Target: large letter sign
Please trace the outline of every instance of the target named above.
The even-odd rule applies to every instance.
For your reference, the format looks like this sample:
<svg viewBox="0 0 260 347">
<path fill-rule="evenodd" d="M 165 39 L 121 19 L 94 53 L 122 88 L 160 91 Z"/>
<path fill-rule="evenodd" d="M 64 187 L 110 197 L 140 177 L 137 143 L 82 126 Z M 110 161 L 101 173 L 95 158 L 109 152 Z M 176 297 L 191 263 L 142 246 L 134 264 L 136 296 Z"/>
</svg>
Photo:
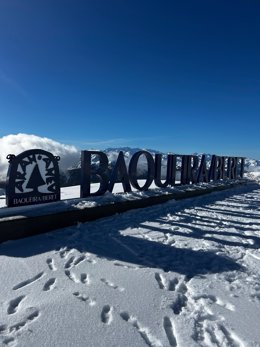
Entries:
<svg viewBox="0 0 260 347">
<path fill-rule="evenodd" d="M 139 191 L 148 190 L 153 181 L 157 187 L 161 188 L 178 185 L 186 185 L 226 179 L 232 179 L 243 178 L 245 157 L 227 157 L 212 155 L 211 162 L 207 161 L 206 155 L 202 155 L 200 161 L 198 156 L 194 155 L 189 155 L 167 154 L 167 160 L 166 173 L 164 173 L 164 179 L 162 179 L 162 154 L 155 154 L 155 160 L 150 152 L 143 150 L 134 153 L 130 160 L 128 169 L 124 157 L 124 153 L 120 151 L 115 164 L 111 171 L 108 158 L 105 153 L 98 151 L 82 151 L 81 158 L 81 199 L 93 195 L 102 195 L 108 191 L 112 193 L 115 183 L 121 183 L 123 187 L 124 192 L 131 192 L 133 187 Z M 146 173 L 146 178 L 142 177 L 143 185 L 139 184 L 138 164 L 141 156 L 145 158 L 147 168 Z M 91 178 L 97 178 L 101 187 L 96 191 L 91 193 Z M 93 165 L 91 158 L 95 156 L 99 161 Z M 177 177 L 177 170 L 180 174 L 180 178 Z"/>
<path fill-rule="evenodd" d="M 8 207 L 11 207 L 27 205 L 51 202 L 60 200 L 59 166 L 58 165 L 59 157 L 55 157 L 49 152 L 39 149 L 32 149 L 24 152 L 16 156 L 14 155 L 8 155 L 7 158 L 10 164 L 7 176 L 6 193 L 6 203 Z"/>
<path fill-rule="evenodd" d="M 155 158 L 150 152 L 143 150 L 135 152 L 127 165 L 124 153 L 120 151 L 115 163 L 111 163 L 106 153 L 99 151 L 91 151 L 83 150 L 81 153 L 81 178 L 80 197 L 83 198 L 90 196 L 102 195 L 108 192 L 113 192 L 115 184 L 121 183 L 125 193 L 131 192 L 132 188 L 139 191 L 148 190 L 153 182 L 157 187 L 161 188 L 172 187 L 178 185 L 185 185 L 222 180 L 236 179 L 243 178 L 245 163 L 245 157 L 227 157 L 214 155 L 208 158 L 204 153 L 200 158 L 196 155 L 169 154 L 163 158 L 162 154 L 155 154 Z M 60 158 L 54 156 L 50 153 L 40 149 L 32 149 L 24 152 L 18 155 L 9 154 L 7 158 L 10 164 L 7 176 L 6 189 L 6 203 L 8 207 L 28 205 L 51 202 L 60 200 L 60 187 L 58 162 Z M 99 187 L 93 192 L 91 184 L 99 182 Z"/>
</svg>

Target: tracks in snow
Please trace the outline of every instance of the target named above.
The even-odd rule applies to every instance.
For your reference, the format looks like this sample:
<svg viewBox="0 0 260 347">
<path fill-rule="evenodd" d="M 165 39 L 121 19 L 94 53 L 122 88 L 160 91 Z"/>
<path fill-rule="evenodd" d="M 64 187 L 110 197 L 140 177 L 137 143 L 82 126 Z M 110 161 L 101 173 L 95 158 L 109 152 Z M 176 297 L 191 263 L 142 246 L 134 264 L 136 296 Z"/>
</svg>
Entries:
<svg viewBox="0 0 260 347">
<path fill-rule="evenodd" d="M 137 331 L 145 342 L 148 347 L 163 347 L 162 343 L 153 336 L 148 328 L 144 327 L 139 321 L 136 317 L 132 316 L 126 311 L 120 313 L 121 318 L 125 321 L 133 326 Z"/>
<path fill-rule="evenodd" d="M 29 285 L 30 285 L 35 282 L 42 278 L 45 274 L 44 272 L 40 272 L 40 273 L 31 278 L 28 279 L 19 283 L 13 287 L 13 290 L 17 290 Z"/>
<path fill-rule="evenodd" d="M 113 319 L 112 311 L 113 313 L 113 307 L 109 305 L 105 305 L 102 310 L 101 315 L 101 319 L 102 323 L 110 325 Z"/>
</svg>

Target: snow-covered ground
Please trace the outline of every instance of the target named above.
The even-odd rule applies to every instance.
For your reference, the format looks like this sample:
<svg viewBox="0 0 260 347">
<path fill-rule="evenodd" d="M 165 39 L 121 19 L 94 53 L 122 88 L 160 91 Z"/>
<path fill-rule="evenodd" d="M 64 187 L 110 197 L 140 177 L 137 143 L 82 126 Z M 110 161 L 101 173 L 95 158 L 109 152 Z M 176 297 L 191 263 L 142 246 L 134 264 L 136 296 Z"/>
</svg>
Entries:
<svg viewBox="0 0 260 347">
<path fill-rule="evenodd" d="M 0 245 L 1 276 L 0 289 L 0 342 L 1 346 L 42 347 L 79 347 L 83 346 L 94 347 L 155 347 L 226 346 L 231 347 L 260 346 L 260 187 L 257 182 L 229 190 L 178 202 L 174 201 L 148 208 L 133 211 L 45 234 L 20 240 L 6 242 Z"/>
</svg>

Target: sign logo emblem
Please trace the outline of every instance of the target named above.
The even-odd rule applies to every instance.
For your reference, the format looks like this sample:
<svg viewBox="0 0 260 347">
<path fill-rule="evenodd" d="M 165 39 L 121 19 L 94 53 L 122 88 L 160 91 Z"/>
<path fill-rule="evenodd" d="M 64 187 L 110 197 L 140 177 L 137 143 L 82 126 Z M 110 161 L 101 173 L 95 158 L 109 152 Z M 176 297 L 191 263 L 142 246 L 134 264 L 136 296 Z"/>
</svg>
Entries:
<svg viewBox="0 0 260 347">
<path fill-rule="evenodd" d="M 32 149 L 24 152 L 16 156 L 11 154 L 7 155 L 10 164 L 7 176 L 6 193 L 6 203 L 8 207 L 10 207 L 26 205 L 51 202 L 60 200 L 60 194 L 59 171 L 58 162 L 60 158 L 54 156 L 49 152 L 39 149 Z"/>
</svg>

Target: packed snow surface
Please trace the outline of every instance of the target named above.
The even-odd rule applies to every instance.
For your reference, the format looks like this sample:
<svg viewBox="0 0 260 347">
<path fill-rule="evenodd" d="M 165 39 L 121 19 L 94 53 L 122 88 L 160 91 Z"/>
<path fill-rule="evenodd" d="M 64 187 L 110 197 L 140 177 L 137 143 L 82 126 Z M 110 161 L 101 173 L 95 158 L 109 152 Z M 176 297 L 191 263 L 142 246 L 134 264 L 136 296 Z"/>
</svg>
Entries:
<svg viewBox="0 0 260 347">
<path fill-rule="evenodd" d="M 1 276 L 0 289 L 0 345 L 26 347 L 83 347 L 182 347 L 203 346 L 225 347 L 260 346 L 260 186 L 255 182 L 243 186 L 197 198 L 169 202 L 148 208 L 130 211 L 126 213 L 20 240 L 6 242 L 0 245 Z"/>
</svg>

